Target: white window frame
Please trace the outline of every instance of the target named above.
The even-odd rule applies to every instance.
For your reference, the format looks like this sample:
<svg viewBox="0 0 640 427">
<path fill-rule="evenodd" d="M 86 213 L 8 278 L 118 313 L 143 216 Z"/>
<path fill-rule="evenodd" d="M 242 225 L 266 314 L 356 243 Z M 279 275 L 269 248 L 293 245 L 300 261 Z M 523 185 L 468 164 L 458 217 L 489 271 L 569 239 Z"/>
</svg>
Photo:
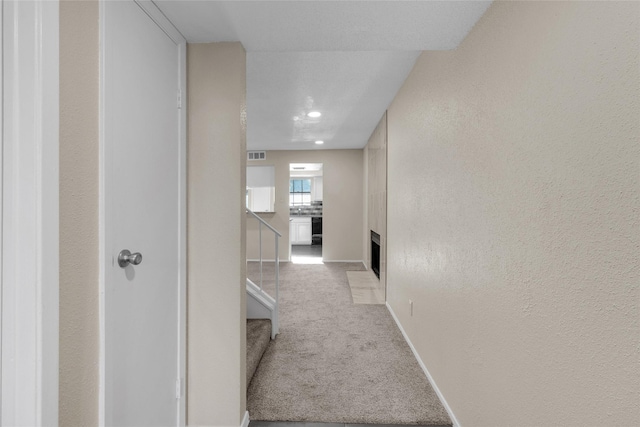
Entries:
<svg viewBox="0 0 640 427">
<path fill-rule="evenodd" d="M 303 180 L 309 180 L 310 184 L 310 192 L 289 192 L 289 207 L 307 207 L 311 206 L 312 196 L 314 192 L 314 181 L 312 177 L 302 176 L 292 176 L 289 180 L 290 182 L 296 180 L 300 181 Z M 295 194 L 306 195 L 308 194 L 309 202 L 305 204 L 304 197 L 303 195 L 302 200 L 300 204 L 294 204 Z"/>
</svg>

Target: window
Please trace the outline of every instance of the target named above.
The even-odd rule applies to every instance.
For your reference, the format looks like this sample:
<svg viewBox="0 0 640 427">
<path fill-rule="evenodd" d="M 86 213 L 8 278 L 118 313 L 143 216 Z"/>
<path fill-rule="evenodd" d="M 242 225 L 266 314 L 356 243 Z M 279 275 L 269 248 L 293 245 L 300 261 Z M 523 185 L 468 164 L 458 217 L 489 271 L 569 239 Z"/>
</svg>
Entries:
<svg viewBox="0 0 640 427">
<path fill-rule="evenodd" d="M 311 179 L 307 178 L 301 179 L 290 179 L 290 206 L 296 206 L 311 205 Z"/>
</svg>

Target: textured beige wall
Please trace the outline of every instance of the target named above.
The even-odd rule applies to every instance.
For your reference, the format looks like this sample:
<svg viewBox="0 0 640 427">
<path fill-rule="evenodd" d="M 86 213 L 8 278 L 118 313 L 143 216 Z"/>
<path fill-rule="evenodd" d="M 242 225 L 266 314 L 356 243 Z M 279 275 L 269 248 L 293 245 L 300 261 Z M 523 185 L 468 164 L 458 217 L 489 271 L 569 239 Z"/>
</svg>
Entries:
<svg viewBox="0 0 640 427">
<path fill-rule="evenodd" d="M 582 2 L 495 2 L 456 51 L 422 54 L 388 111 L 388 195 L 388 292 L 390 303 L 462 426 L 561 426 L 640 425 L 639 303 L 640 103 L 640 3 Z M 410 318 L 408 299 L 414 300 L 414 315 Z"/>
<path fill-rule="evenodd" d="M 371 265 L 371 229 L 379 234 L 381 242 L 380 265 L 380 281 L 383 287 L 386 283 L 386 259 L 387 237 L 387 119 L 385 112 L 371 136 L 364 150 L 365 163 L 365 179 L 367 208 L 365 212 L 366 224 L 363 235 L 363 251 L 366 255 L 366 265 L 369 269 Z"/>
<path fill-rule="evenodd" d="M 245 129 L 245 51 L 240 43 L 210 43 L 188 45 L 188 289 L 188 424 L 203 426 L 240 426 L 246 407 L 245 366 L 246 362 L 245 225 L 244 203 L 246 158 Z"/>
<path fill-rule="evenodd" d="M 247 161 L 248 165 L 271 165 L 275 166 L 276 194 L 275 213 L 259 215 L 282 233 L 279 251 L 280 259 L 284 261 L 289 260 L 289 163 L 323 163 L 323 257 L 324 261 L 363 260 L 362 246 L 363 202 L 363 150 L 299 150 L 295 151 L 268 151 L 266 161 Z M 247 259 L 257 259 L 259 250 L 258 221 L 250 217 L 247 221 Z M 263 233 L 263 256 L 267 259 L 273 259 L 274 250 L 273 233 Z"/>
<path fill-rule="evenodd" d="M 60 1 L 60 221 L 60 260 L 59 375 L 59 426 L 89 426 L 98 424 L 98 389 L 99 385 L 98 366 L 99 351 L 98 288 L 98 130 L 99 62 L 98 1 Z"/>
</svg>

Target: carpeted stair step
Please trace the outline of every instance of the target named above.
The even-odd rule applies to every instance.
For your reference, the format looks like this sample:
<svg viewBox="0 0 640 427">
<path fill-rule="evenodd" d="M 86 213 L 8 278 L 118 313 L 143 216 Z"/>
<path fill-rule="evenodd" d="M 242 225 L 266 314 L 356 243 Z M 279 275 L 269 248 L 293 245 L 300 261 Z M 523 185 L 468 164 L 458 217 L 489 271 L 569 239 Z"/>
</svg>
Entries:
<svg viewBox="0 0 640 427">
<path fill-rule="evenodd" d="M 267 319 L 247 319 L 247 328 L 246 326 L 247 335 L 246 350 L 247 354 L 246 358 L 247 360 L 246 364 L 247 388 L 259 364 L 261 359 L 269 344 L 271 339 L 271 320 Z"/>
</svg>

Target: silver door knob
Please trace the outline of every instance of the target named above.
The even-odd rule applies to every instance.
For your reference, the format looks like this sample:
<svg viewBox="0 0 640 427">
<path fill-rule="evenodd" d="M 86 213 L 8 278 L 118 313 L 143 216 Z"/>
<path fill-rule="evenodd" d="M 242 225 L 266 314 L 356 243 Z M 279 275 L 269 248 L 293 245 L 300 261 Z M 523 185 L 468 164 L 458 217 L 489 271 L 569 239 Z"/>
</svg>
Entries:
<svg viewBox="0 0 640 427">
<path fill-rule="evenodd" d="M 129 264 L 135 265 L 139 265 L 142 261 L 142 257 L 141 253 L 131 253 L 129 250 L 125 249 L 119 253 L 118 258 L 118 263 L 121 268 L 125 268 Z"/>
</svg>

